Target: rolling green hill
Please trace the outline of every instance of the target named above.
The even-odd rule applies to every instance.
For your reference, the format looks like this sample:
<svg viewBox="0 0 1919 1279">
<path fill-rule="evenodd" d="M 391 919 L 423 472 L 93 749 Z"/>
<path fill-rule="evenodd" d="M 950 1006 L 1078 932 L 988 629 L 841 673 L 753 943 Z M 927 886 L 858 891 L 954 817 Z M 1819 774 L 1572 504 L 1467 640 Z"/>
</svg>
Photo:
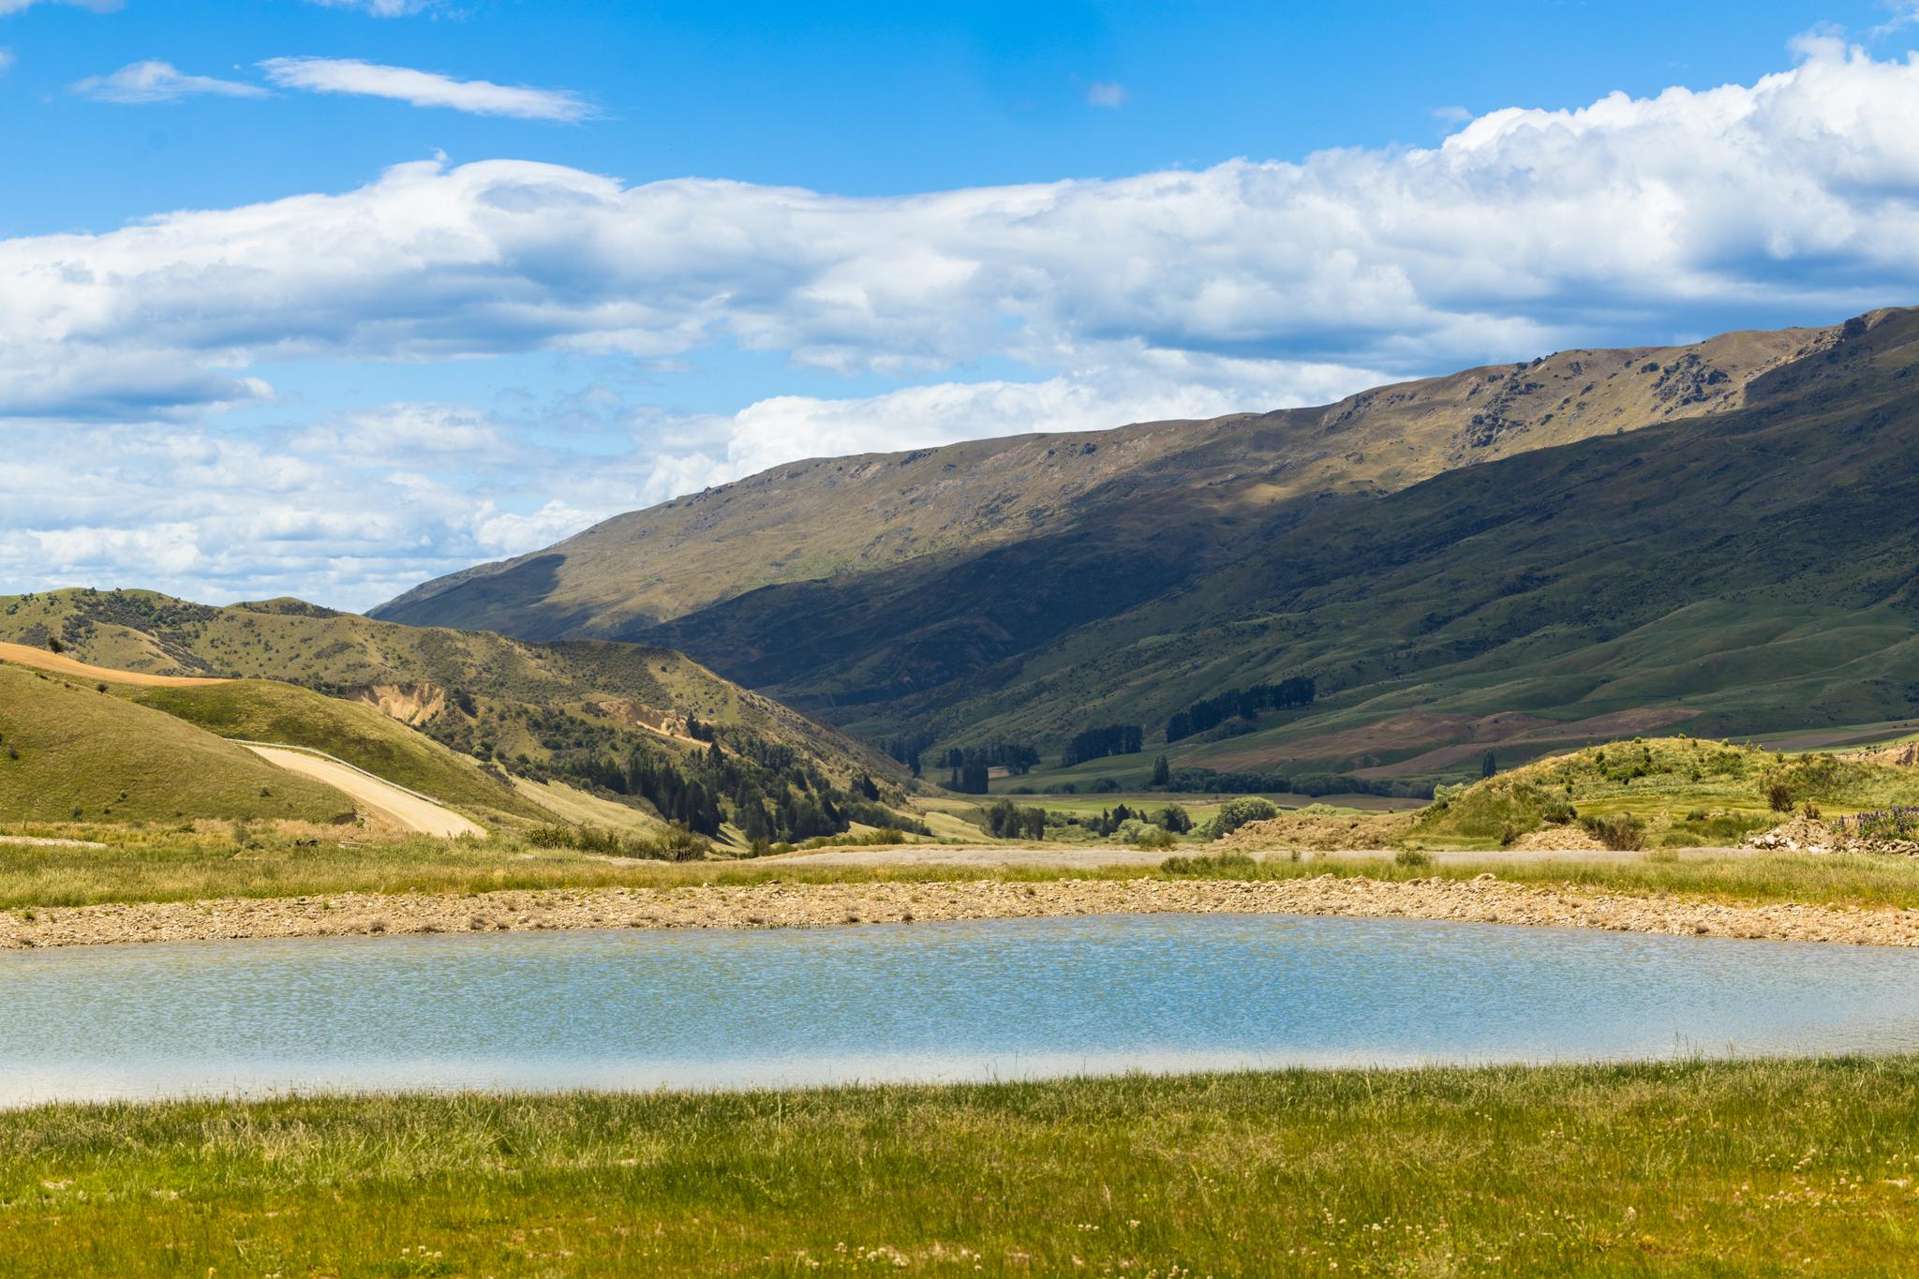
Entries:
<svg viewBox="0 0 1919 1279">
<path fill-rule="evenodd" d="M 1020 741 L 1054 756 L 1077 732 L 1107 724 L 1140 724 L 1147 748 L 1131 760 L 1080 765 L 1140 781 L 1163 750 L 1174 767 L 1280 779 L 1339 773 L 1385 788 L 1476 775 L 1487 751 L 1503 766 L 1571 746 L 1676 727 L 1712 736 L 1892 720 L 1919 714 L 1919 526 L 1919 313 L 1891 310 L 1829 329 L 1736 335 L 1673 351 L 1565 352 L 1536 362 L 1381 389 L 1325 409 L 970 445 L 927 453 L 804 464 L 608 523 L 543 555 L 419 589 L 382 610 L 386 615 L 567 633 L 620 633 L 680 647 L 733 678 L 873 741 L 906 736 L 932 748 Z M 1166 721 L 1195 702 L 1291 676 L 1311 676 L 1319 694 L 1310 707 L 1262 712 L 1165 744 Z M 783 529 L 788 550 L 757 579 L 722 560 L 763 544 L 761 526 Z M 677 589 L 684 565 L 699 565 L 715 599 Z M 543 576 L 541 592 L 502 592 Z"/>
<path fill-rule="evenodd" d="M 210 818 L 268 818 L 329 822 L 353 815 L 353 803 L 339 792 L 276 768 L 241 747 L 175 717 L 72 680 L 11 665 L 0 665 L 0 821 L 135 821 Z"/>
<path fill-rule="evenodd" d="M 535 820 L 550 820 L 553 815 L 517 791 L 504 775 L 489 775 L 478 763 L 393 720 L 368 704 L 327 697 L 297 686 L 265 680 L 235 680 L 194 687 L 131 689 L 131 699 L 225 738 L 308 747 L 334 756 L 363 770 L 451 806 L 486 818 L 503 813 Z"/>
<path fill-rule="evenodd" d="M 853 821 L 910 826 L 912 821 L 882 808 L 903 803 L 904 769 L 876 751 L 717 676 L 682 654 L 662 648 L 601 641 L 536 646 L 490 634 L 399 626 L 285 599 L 216 609 L 148 592 L 77 589 L 0 599 L 0 640 L 44 649 L 56 641 L 70 658 L 146 675 L 219 676 L 230 682 L 132 692 L 141 701 L 227 736 L 311 746 L 481 817 L 502 814 L 544 821 L 555 809 L 550 797 L 584 789 L 600 806 L 572 799 L 560 807 L 599 814 L 598 825 L 655 829 L 668 819 L 735 842 L 836 833 Z"/>
</svg>

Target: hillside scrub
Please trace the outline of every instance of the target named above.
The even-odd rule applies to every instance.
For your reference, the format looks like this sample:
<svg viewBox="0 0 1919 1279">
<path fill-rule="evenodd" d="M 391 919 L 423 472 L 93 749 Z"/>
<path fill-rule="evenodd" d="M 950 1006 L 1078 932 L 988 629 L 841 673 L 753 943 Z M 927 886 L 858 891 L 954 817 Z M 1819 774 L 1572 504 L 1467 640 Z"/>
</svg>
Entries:
<svg viewBox="0 0 1919 1279">
<path fill-rule="evenodd" d="M 1682 738 L 1664 738 L 1611 743 L 1545 759 L 1470 786 L 1440 788 L 1434 803 L 1419 814 L 1410 837 L 1440 846 L 1478 847 L 1505 846 L 1545 826 L 1575 821 L 1612 848 L 1730 846 L 1776 823 L 1782 794 L 1788 811 L 1796 804 L 1815 803 L 1838 809 L 1884 808 L 1919 801 L 1919 771 L 1880 763 L 1862 755 L 1815 754 L 1788 756 L 1752 747 Z"/>
</svg>

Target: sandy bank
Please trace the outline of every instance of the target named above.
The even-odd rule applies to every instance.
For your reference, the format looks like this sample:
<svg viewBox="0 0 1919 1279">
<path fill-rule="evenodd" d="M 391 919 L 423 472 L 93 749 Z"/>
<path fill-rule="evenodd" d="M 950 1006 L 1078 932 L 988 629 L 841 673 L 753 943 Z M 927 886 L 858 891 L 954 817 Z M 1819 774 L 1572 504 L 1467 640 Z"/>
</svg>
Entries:
<svg viewBox="0 0 1919 1279">
<path fill-rule="evenodd" d="M 1688 935 L 1919 946 L 1919 910 L 1864 910 L 1801 905 L 1726 906 L 1607 894 L 1580 894 L 1492 880 L 1391 882 L 1321 877 L 1301 880 L 1252 882 L 1160 880 L 813 885 L 698 886 L 655 889 L 509 891 L 465 896 L 346 894 L 296 898 L 50 908 L 0 914 L 0 949 L 136 942 L 485 931 L 611 928 L 817 927 L 853 923 L 1165 912 L 1281 913 L 1335 916 L 1421 918 Z"/>
</svg>

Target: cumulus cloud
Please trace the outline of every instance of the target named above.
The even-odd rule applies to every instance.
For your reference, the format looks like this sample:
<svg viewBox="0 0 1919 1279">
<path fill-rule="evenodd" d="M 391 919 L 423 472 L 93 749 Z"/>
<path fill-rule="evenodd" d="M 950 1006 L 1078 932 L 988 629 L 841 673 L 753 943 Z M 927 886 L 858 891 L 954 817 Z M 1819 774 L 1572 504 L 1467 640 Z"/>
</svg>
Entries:
<svg viewBox="0 0 1919 1279">
<path fill-rule="evenodd" d="M 168 563 L 176 587 L 214 599 L 288 591 L 365 605 L 436 572 L 538 546 L 602 516 L 799 457 L 1324 401 L 1371 383 L 1574 346 L 1684 339 L 1729 327 L 1832 319 L 1919 293 L 1919 58 L 1880 59 L 1816 35 L 1789 69 L 1747 85 L 1606 98 L 1576 110 L 1503 109 L 1470 119 L 1433 148 L 1329 151 L 1291 163 L 1238 160 L 1201 170 L 870 199 L 701 179 L 635 185 L 573 168 L 519 161 L 406 164 L 353 191 L 162 216 L 106 233 L 0 239 L 0 418 L 9 417 L 9 510 L 0 519 L 0 574 L 11 580 L 141 580 Z M 434 361 L 536 351 L 622 356 L 656 368 L 732 346 L 906 384 L 881 396 L 770 398 L 728 414 L 674 415 L 619 400 L 573 406 L 536 450 L 524 425 L 455 405 L 402 405 L 245 437 L 216 433 L 197 416 L 211 406 L 268 404 L 273 394 L 255 366 L 308 359 Z M 601 434 L 590 454 L 550 447 L 589 418 Z"/>
<path fill-rule="evenodd" d="M 255 85 L 183 73 L 165 61 L 148 60 L 134 63 L 108 75 L 91 77 L 76 82 L 72 87 L 74 92 L 97 100 L 125 104 L 147 104 L 173 101 L 187 96 L 206 95 L 252 98 L 265 96 L 265 90 Z"/>
<path fill-rule="evenodd" d="M 230 366 L 266 354 L 432 359 L 540 349 L 586 350 L 663 360 L 719 343 L 784 352 L 803 365 L 935 375 L 971 360 L 1011 357 L 1048 373 L 1085 342 L 1132 340 L 1158 350 L 1343 363 L 1408 374 L 1560 346 L 1704 332 L 1725 323 L 1821 316 L 1912 297 L 1919 277 L 1919 61 L 1878 61 L 1829 41 L 1810 44 L 1798 66 L 1755 83 L 1636 99 L 1617 94 L 1575 111 L 1506 109 L 1479 116 L 1432 149 L 1327 151 L 1298 163 L 1234 161 L 1200 171 L 863 199 L 721 181 L 681 180 L 634 186 L 573 168 L 519 161 L 401 165 L 359 190 L 157 218 L 115 232 L 0 240 L 0 351 L 50 339 L 72 353 L 170 351 L 189 364 Z"/>
<path fill-rule="evenodd" d="M 570 91 L 503 85 L 483 80 L 462 81 L 431 72 L 348 59 L 288 57 L 267 60 L 261 64 L 269 80 L 278 86 L 312 92 L 380 97 L 423 107 L 446 108 L 471 114 L 574 123 L 594 114 L 590 103 Z"/>
</svg>

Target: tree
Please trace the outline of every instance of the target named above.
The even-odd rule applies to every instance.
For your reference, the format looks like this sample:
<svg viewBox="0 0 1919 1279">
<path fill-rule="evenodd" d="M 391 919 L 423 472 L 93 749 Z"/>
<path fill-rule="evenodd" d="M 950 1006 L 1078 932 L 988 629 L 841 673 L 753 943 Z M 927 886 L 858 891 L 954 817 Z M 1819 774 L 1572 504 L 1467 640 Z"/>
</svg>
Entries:
<svg viewBox="0 0 1919 1279">
<path fill-rule="evenodd" d="M 1495 752 L 1488 750 L 1483 757 L 1481 767 L 1481 778 L 1491 778 L 1497 773 L 1497 764 Z"/>
<path fill-rule="evenodd" d="M 1171 777 L 1170 767 L 1168 758 L 1162 753 L 1156 759 L 1153 770 L 1151 783 L 1154 788 L 1162 788 L 1170 783 Z"/>
<path fill-rule="evenodd" d="M 1184 808 L 1178 805 L 1168 805 L 1160 810 L 1155 819 L 1155 824 L 1170 833 L 1178 835 L 1190 832 L 1194 824 L 1190 815 Z"/>
</svg>

